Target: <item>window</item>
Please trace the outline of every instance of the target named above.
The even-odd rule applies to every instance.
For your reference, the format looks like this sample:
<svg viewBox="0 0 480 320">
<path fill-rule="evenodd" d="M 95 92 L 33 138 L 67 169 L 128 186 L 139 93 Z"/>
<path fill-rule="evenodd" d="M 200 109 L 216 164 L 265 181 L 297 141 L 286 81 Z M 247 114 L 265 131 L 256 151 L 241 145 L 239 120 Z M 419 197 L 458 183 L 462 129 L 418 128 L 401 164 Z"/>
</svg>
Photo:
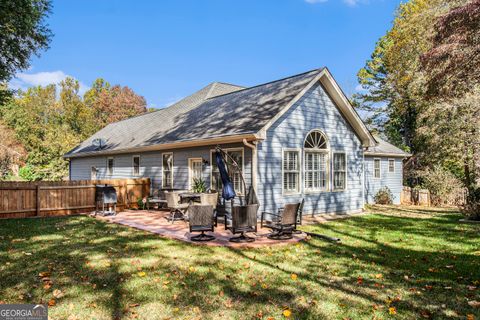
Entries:
<svg viewBox="0 0 480 320">
<path fill-rule="evenodd" d="M 395 161 L 394 159 L 390 159 L 388 160 L 389 168 L 388 166 L 389 170 L 389 173 L 394 173 L 395 171 Z"/>
<path fill-rule="evenodd" d="M 381 173 L 380 168 L 381 164 L 380 159 L 374 159 L 374 178 L 379 178 L 381 177 Z"/>
<path fill-rule="evenodd" d="M 139 176 L 140 174 L 140 156 L 133 156 L 133 175 L 135 176 Z"/>
<path fill-rule="evenodd" d="M 236 162 L 239 167 L 241 172 L 243 172 L 243 163 L 244 151 L 242 147 L 238 149 L 224 149 L 228 156 L 224 158 L 226 158 L 226 168 L 229 175 L 232 181 L 235 191 L 239 194 L 243 194 L 243 182 L 241 177 L 241 173 L 234 169 L 232 159 Z M 211 189 L 221 191 L 223 186 L 218 168 L 216 164 L 215 151 L 211 151 Z"/>
<path fill-rule="evenodd" d="M 345 190 L 346 186 L 346 154 L 344 153 L 334 153 L 333 156 L 333 189 L 336 190 Z"/>
<path fill-rule="evenodd" d="M 189 189 L 193 188 L 195 182 L 193 181 L 196 179 L 201 179 L 202 177 L 202 170 L 203 162 L 202 158 L 189 158 Z"/>
<path fill-rule="evenodd" d="M 114 158 L 111 157 L 107 159 L 107 171 L 108 175 L 113 175 L 114 169 Z"/>
<path fill-rule="evenodd" d="M 328 189 L 328 143 L 325 135 L 319 130 L 312 131 L 306 136 L 304 144 L 304 154 L 305 158 L 304 169 L 305 175 L 304 177 L 305 191 L 324 191 Z"/>
<path fill-rule="evenodd" d="M 97 178 L 97 168 L 93 166 L 91 168 L 91 180 L 96 180 Z"/>
<path fill-rule="evenodd" d="M 306 151 L 305 154 L 305 187 L 307 191 L 326 190 L 327 186 L 327 154 L 325 153 Z"/>
<path fill-rule="evenodd" d="M 173 157 L 173 153 L 163 153 L 162 156 L 162 187 L 170 189 L 173 188 L 173 164 L 174 166 Z"/>
<path fill-rule="evenodd" d="M 300 163 L 299 158 L 299 151 L 293 150 L 284 150 L 283 155 L 283 189 L 284 193 L 295 193 L 299 192 Z"/>
</svg>

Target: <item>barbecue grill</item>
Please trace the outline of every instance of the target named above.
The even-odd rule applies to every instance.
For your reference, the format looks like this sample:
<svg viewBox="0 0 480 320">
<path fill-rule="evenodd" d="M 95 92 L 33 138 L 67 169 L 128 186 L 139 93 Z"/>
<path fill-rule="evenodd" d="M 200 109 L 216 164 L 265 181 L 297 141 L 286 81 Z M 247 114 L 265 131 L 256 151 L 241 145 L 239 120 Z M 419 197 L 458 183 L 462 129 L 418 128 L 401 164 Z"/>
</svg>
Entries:
<svg viewBox="0 0 480 320">
<path fill-rule="evenodd" d="M 115 215 L 116 213 L 117 196 L 115 188 L 111 185 L 104 184 L 106 185 L 96 185 L 96 189 L 95 198 L 96 205 L 95 214 L 99 214 L 103 216 L 110 215 Z"/>
</svg>

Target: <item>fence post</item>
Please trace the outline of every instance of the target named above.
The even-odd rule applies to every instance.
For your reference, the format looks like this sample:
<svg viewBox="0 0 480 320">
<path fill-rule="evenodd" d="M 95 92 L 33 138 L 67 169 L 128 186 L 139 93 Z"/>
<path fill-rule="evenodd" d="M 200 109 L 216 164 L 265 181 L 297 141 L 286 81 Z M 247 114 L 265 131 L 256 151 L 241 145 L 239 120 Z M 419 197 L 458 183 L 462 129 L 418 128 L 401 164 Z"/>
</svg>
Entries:
<svg viewBox="0 0 480 320">
<path fill-rule="evenodd" d="M 38 183 L 36 186 L 36 216 L 38 217 L 40 214 L 40 186 Z"/>
</svg>

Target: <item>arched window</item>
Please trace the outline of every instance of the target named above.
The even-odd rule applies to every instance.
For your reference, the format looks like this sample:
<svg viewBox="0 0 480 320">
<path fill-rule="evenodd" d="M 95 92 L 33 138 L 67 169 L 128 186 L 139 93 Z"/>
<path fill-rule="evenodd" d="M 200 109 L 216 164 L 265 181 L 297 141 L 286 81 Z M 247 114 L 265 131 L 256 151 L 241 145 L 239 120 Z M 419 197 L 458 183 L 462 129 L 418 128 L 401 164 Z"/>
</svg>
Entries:
<svg viewBox="0 0 480 320">
<path fill-rule="evenodd" d="M 325 134 L 319 130 L 313 130 L 307 134 L 304 143 L 304 155 L 305 159 L 304 164 L 305 181 L 304 182 L 306 191 L 324 191 L 328 189 L 328 178 L 329 174 L 328 172 L 329 164 L 328 166 L 329 151 L 328 140 Z"/>
</svg>

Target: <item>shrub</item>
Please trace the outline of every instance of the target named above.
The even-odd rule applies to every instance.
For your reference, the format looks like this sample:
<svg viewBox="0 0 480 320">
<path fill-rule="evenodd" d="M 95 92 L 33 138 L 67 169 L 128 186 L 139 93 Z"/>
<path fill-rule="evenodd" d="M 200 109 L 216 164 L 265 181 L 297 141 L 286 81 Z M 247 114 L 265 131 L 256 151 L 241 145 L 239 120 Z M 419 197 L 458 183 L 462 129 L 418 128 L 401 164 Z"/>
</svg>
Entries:
<svg viewBox="0 0 480 320">
<path fill-rule="evenodd" d="M 446 204 L 455 205 L 463 205 L 464 197 L 465 192 L 461 182 L 454 174 L 440 166 L 436 166 L 432 169 L 428 169 L 420 173 L 422 180 L 422 187 L 430 191 L 431 203 L 434 206 L 438 206 Z"/>
<path fill-rule="evenodd" d="M 375 203 L 377 204 L 381 204 L 385 205 L 389 204 L 393 204 L 393 198 L 394 198 L 393 194 L 390 189 L 386 186 L 384 186 L 375 194 L 374 199 Z"/>
</svg>

